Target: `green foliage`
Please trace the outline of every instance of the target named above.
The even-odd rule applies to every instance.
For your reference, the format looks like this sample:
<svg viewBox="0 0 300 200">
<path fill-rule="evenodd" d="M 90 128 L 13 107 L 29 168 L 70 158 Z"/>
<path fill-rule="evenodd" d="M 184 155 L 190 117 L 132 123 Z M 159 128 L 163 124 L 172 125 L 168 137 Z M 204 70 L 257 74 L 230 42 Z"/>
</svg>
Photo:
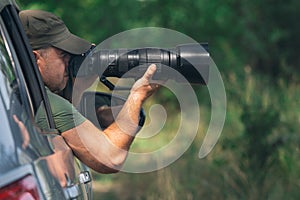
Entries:
<svg viewBox="0 0 300 200">
<path fill-rule="evenodd" d="M 153 26 L 168 28 L 184 33 L 199 42 L 209 42 L 211 56 L 221 72 L 225 85 L 228 105 L 225 125 L 220 139 L 213 151 L 207 158 L 200 160 L 197 155 L 204 135 L 198 134 L 194 142 L 183 157 L 168 167 L 156 172 L 144 174 L 128 174 L 122 173 L 111 175 L 105 175 L 95 174 L 95 183 L 100 184 L 100 190 L 95 199 L 130 199 L 295 199 L 299 198 L 300 182 L 299 137 L 300 123 L 300 73 L 299 69 L 300 27 L 298 23 L 300 16 L 300 1 L 296 0 L 281 1 L 277 0 L 199 0 L 195 1 L 187 0 L 90 0 L 82 1 L 62 0 L 45 1 L 19 0 L 20 7 L 24 9 L 33 8 L 44 9 L 55 13 L 63 18 L 71 31 L 97 44 L 119 32 L 134 28 Z M 169 141 L 173 125 L 179 120 L 175 114 L 179 109 L 177 100 L 170 91 L 164 89 L 154 97 L 174 113 L 174 117 L 169 117 L 162 141 L 150 143 L 154 146 L 164 144 Z M 205 89 L 194 87 L 201 105 L 201 116 L 205 116 L 201 126 L 201 132 L 207 128 L 210 115 L 210 99 Z M 134 148 L 138 149 L 146 145 L 147 141 L 141 141 L 134 144 Z M 151 106 L 152 101 L 145 106 Z"/>
</svg>

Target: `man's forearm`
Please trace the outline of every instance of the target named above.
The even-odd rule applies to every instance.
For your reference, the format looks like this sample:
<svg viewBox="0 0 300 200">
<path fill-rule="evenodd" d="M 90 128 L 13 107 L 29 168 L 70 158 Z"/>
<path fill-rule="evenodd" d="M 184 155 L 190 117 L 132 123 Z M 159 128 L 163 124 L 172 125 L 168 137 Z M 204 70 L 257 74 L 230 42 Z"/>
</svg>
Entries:
<svg viewBox="0 0 300 200">
<path fill-rule="evenodd" d="M 140 128 L 138 124 L 139 120 L 139 114 L 142 107 L 142 103 L 139 99 L 135 99 L 133 94 L 132 96 L 130 93 L 126 102 L 121 110 L 118 115 L 114 123 L 111 124 L 108 128 L 104 130 L 104 132 L 111 141 L 114 144 L 118 147 L 124 149 L 124 150 L 128 150 L 135 136 L 139 129 Z"/>
<path fill-rule="evenodd" d="M 158 88 L 151 83 L 150 84 L 151 79 L 154 74 L 156 70 L 156 66 L 151 64 L 148 68 L 143 77 L 138 80 L 133 86 L 127 99 L 124 105 L 116 119 L 114 123 L 104 130 L 104 132 L 111 141 L 117 146 L 125 150 L 128 150 L 135 136 L 139 129 L 139 125 L 138 124 L 140 111 L 142 107 L 143 102 Z"/>
</svg>

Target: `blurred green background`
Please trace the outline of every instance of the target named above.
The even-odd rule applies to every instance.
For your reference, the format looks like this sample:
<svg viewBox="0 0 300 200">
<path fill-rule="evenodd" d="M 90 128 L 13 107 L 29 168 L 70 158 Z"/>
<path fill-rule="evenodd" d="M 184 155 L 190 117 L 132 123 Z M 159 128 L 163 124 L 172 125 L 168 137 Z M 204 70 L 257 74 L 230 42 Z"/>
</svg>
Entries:
<svg viewBox="0 0 300 200">
<path fill-rule="evenodd" d="M 197 0 L 89 0 L 80 1 L 66 0 L 38 1 L 26 0 L 18 0 L 21 9 L 35 8 L 52 11 L 64 20 L 72 32 L 97 44 L 109 37 L 126 30 L 151 26 L 168 28 L 185 34 L 200 42 L 209 42 L 210 53 L 222 76 L 225 85 L 227 100 L 227 111 L 226 120 L 221 137 L 212 152 L 205 159 L 198 159 L 198 153 L 204 135 L 198 134 L 193 143 L 180 159 L 163 169 L 154 172 L 141 174 L 121 173 L 110 175 L 94 174 L 94 199 L 234 199 L 298 199 L 300 195 L 300 157 L 299 150 L 300 134 L 300 55 L 300 28 L 299 24 L 300 14 L 300 0 Z M 157 102 L 164 104 L 175 115 L 169 116 L 163 135 L 159 140 L 170 140 L 168 135 L 176 127 L 178 106 L 176 99 L 167 89 L 163 89 L 147 102 L 146 107 Z M 210 118 L 210 99 L 205 87 L 195 87 L 201 109 L 201 121 L 199 133 L 206 131 Z M 135 142 L 132 149 L 139 149 L 139 143 Z"/>
</svg>

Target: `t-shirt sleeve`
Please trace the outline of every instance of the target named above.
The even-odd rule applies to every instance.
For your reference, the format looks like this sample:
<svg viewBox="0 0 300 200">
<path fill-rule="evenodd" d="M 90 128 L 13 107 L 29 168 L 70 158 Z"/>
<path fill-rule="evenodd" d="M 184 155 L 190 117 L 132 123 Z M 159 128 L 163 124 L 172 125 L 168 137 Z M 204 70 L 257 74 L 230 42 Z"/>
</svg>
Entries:
<svg viewBox="0 0 300 200">
<path fill-rule="evenodd" d="M 86 119 L 85 117 L 81 115 L 77 109 L 69 102 L 63 98 L 53 93 L 48 89 L 46 89 L 46 90 L 50 104 L 51 110 L 52 110 L 52 114 L 54 121 L 56 129 L 61 133 L 76 127 L 77 126 L 83 123 Z M 39 124 L 44 122 L 37 122 Z"/>
</svg>

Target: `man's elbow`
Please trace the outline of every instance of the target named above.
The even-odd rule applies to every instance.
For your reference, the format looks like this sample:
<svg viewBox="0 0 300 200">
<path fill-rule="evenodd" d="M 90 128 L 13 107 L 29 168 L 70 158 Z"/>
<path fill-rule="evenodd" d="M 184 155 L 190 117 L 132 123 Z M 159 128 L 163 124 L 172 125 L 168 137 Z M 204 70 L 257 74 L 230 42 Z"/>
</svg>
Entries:
<svg viewBox="0 0 300 200">
<path fill-rule="evenodd" d="M 126 160 L 127 156 L 127 152 L 125 153 L 126 152 L 121 152 L 116 155 L 110 157 L 110 167 L 112 171 L 112 173 L 115 173 L 120 171 L 122 167 Z"/>
</svg>

